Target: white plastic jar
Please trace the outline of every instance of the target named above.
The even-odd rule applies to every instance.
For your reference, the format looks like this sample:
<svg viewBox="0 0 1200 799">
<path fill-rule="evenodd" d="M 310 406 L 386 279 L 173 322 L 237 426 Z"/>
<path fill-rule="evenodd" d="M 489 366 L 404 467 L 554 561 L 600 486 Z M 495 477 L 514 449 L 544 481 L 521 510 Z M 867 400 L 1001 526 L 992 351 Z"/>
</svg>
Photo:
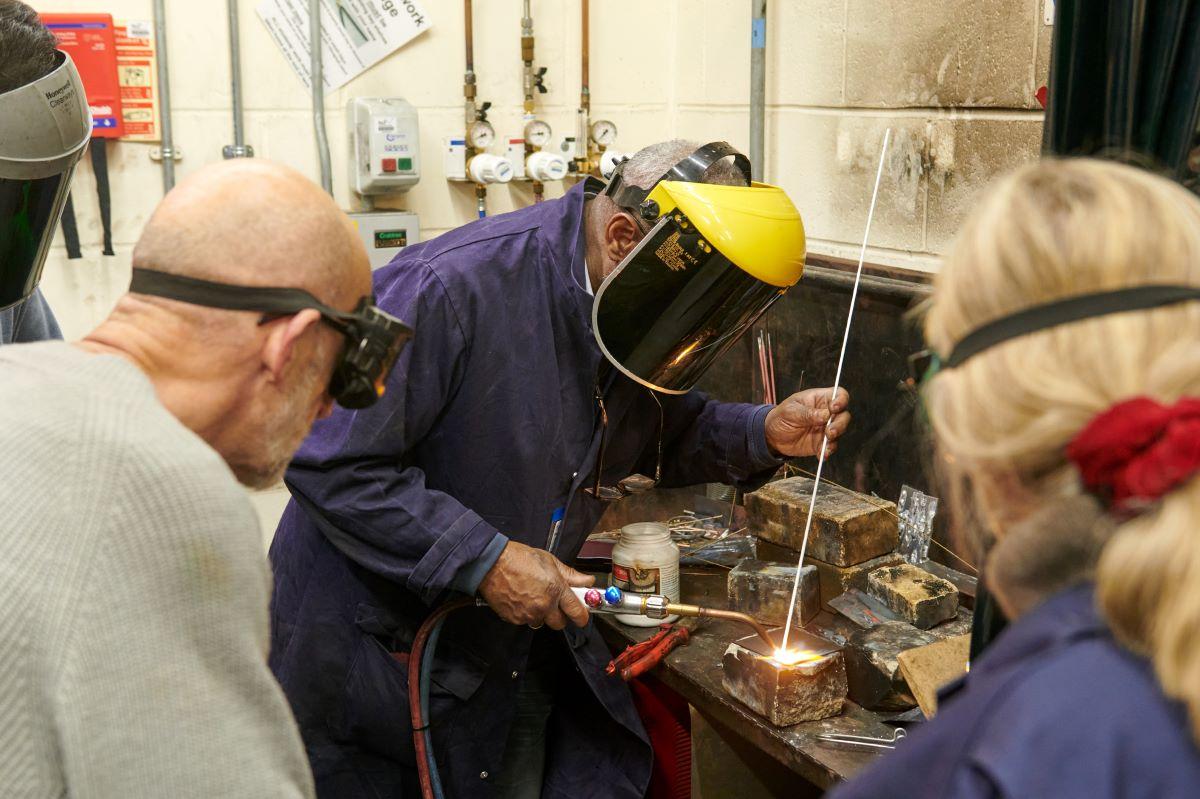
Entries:
<svg viewBox="0 0 1200 799">
<path fill-rule="evenodd" d="M 617 543 L 612 550 L 612 571 L 610 583 L 627 593 L 647 595 L 658 594 L 666 596 L 670 602 L 678 603 L 680 599 L 679 572 L 679 549 L 671 539 L 669 527 L 664 523 L 644 522 L 623 526 Z M 645 616 L 620 614 L 615 617 L 626 625 L 650 627 L 677 620 L 679 616 L 671 616 L 665 619 L 653 619 Z"/>
</svg>

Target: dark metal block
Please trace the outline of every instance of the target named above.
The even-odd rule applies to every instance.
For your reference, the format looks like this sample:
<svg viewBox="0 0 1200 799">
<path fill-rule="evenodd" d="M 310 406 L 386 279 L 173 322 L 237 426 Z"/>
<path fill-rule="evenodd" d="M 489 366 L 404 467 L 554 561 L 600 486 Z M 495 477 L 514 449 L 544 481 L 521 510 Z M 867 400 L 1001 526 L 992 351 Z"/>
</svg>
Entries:
<svg viewBox="0 0 1200 799">
<path fill-rule="evenodd" d="M 905 622 L 888 621 L 850 636 L 843 650 L 845 658 L 850 699 L 868 709 L 877 710 L 904 710 L 915 706 L 916 702 L 899 668 L 898 656 L 901 652 L 940 640 L 936 635 L 918 629 Z"/>
<path fill-rule="evenodd" d="M 958 589 L 951 583 L 909 563 L 879 568 L 868 575 L 868 592 L 903 618 L 921 629 L 927 629 L 956 615 L 958 608 Z"/>
<path fill-rule="evenodd" d="M 767 562 L 748 558 L 743 560 L 728 574 L 727 583 L 728 597 L 733 608 L 749 614 L 768 626 L 783 626 L 787 619 L 797 572 L 796 566 Z M 807 624 L 820 610 L 819 580 L 815 566 L 805 566 L 801 571 L 792 624 L 797 627 Z"/>
<path fill-rule="evenodd" d="M 793 664 L 780 663 L 771 653 L 765 653 L 763 642 L 754 635 L 731 643 L 724 654 L 722 685 L 732 696 L 776 726 L 788 726 L 802 722 L 827 718 L 841 714 L 847 690 L 846 671 L 841 650 L 823 639 L 796 629 L 789 643 L 791 649 L 803 649 L 807 657 Z"/>
<path fill-rule="evenodd" d="M 842 567 L 854 565 L 893 551 L 898 543 L 898 525 L 895 504 L 825 484 L 820 487 L 806 554 L 818 560 Z M 750 532 L 760 538 L 797 550 L 801 548 L 813 483 L 809 478 L 796 477 L 770 483 L 745 497 Z"/>
<path fill-rule="evenodd" d="M 839 567 L 807 556 L 805 565 L 816 567 L 818 574 L 821 603 L 831 609 L 830 601 L 851 587 L 866 592 L 868 574 L 875 569 L 904 562 L 903 557 L 893 552 L 847 567 Z M 798 563 L 799 554 L 797 551 L 760 538 L 756 543 L 757 558 L 764 561 Z"/>
</svg>

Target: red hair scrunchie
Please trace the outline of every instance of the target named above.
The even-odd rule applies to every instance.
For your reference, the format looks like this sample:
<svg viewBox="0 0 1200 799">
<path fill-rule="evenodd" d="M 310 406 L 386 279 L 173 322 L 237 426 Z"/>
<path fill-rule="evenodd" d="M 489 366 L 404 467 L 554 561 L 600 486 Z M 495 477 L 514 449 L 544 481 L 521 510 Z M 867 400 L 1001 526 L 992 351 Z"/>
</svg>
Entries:
<svg viewBox="0 0 1200 799">
<path fill-rule="evenodd" d="M 1200 398 L 1184 398 L 1169 407 L 1147 397 L 1138 397 L 1121 402 L 1097 416 L 1075 436 L 1066 449 L 1066 455 L 1077 467 L 1086 488 L 1106 502 L 1109 510 L 1124 513 L 1136 511 L 1139 507 L 1159 499 L 1200 471 Z"/>
</svg>

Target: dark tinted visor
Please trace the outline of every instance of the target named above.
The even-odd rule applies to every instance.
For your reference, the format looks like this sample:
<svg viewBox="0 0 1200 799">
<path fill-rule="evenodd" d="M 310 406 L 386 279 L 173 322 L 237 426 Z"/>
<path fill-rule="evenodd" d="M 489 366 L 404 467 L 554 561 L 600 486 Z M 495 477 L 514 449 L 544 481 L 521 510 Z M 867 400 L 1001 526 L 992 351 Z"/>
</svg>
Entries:
<svg viewBox="0 0 1200 799">
<path fill-rule="evenodd" d="M 73 167 L 66 172 L 37 179 L 16 179 L 0 178 L 0 310 L 22 301 L 32 293 L 41 279 L 45 258 L 52 241 L 59 217 L 68 192 Z"/>
<path fill-rule="evenodd" d="M 763 282 L 737 267 L 698 234 L 694 226 L 681 227 L 672 217 L 664 217 L 602 285 L 593 308 L 594 331 L 605 355 L 628 376 L 648 387 L 668 393 L 683 393 L 691 389 L 716 358 L 729 349 L 775 300 L 782 296 L 784 289 Z"/>
</svg>

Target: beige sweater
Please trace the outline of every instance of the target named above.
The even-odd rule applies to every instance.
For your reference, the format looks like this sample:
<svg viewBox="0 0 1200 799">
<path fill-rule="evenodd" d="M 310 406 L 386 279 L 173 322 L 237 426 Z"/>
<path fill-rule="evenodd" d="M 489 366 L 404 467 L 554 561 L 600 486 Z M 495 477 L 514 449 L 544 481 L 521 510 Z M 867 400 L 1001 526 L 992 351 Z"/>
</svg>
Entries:
<svg viewBox="0 0 1200 799">
<path fill-rule="evenodd" d="M 58 342 L 0 346 L 0 797 L 304 797 L 313 795 L 311 776 L 289 706 L 266 666 L 270 580 L 257 522 L 249 500 L 217 453 L 165 411 L 143 373 L 121 357 L 92 355 Z"/>
</svg>

